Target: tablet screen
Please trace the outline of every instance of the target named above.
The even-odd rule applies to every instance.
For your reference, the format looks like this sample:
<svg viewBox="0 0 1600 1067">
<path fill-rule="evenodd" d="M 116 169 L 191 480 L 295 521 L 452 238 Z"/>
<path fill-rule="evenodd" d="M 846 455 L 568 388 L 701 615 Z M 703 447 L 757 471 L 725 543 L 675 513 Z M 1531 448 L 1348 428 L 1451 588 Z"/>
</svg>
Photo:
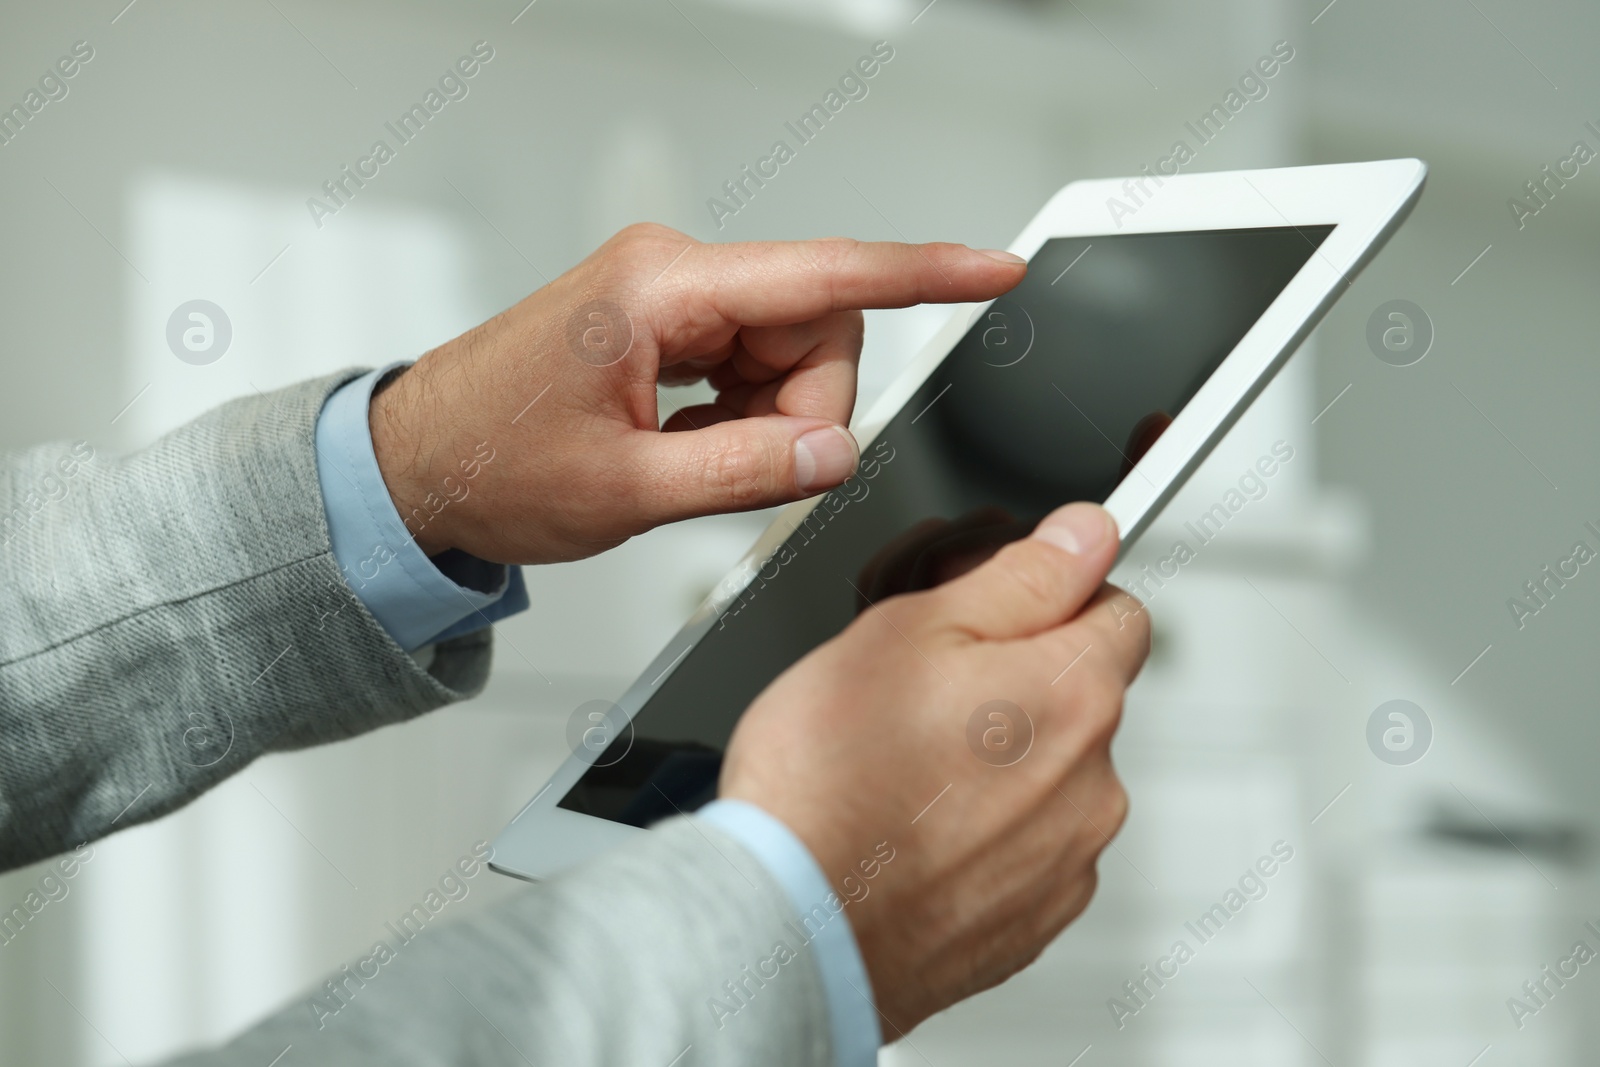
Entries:
<svg viewBox="0 0 1600 1067">
<path fill-rule="evenodd" d="M 1325 225 L 1050 239 L 1033 258 L 1025 281 L 987 310 L 873 443 L 864 446 L 860 469 L 845 485 L 827 494 L 619 734 L 599 733 L 609 744 L 579 746 L 590 765 L 560 807 L 641 827 L 713 800 L 724 748 L 740 714 L 773 678 L 885 596 L 930 587 L 969 569 L 1062 503 L 1105 499 L 1332 231 Z M 620 727 L 623 716 L 614 711 L 590 717 Z"/>
</svg>

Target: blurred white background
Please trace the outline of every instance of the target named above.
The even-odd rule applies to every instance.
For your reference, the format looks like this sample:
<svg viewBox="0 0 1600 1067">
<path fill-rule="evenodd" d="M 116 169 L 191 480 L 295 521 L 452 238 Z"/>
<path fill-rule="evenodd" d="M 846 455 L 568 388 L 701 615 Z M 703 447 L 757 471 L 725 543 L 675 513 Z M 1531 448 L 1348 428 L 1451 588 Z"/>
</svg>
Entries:
<svg viewBox="0 0 1600 1067">
<path fill-rule="evenodd" d="M 224 398 L 346 366 L 414 356 L 515 302 L 629 222 L 652 218 L 709 241 L 848 235 L 1004 246 L 1059 185 L 1152 165 L 1260 57 L 1287 40 L 1295 57 L 1194 161 L 1200 170 L 1421 155 L 1433 169 L 1413 218 L 1168 513 L 1169 527 L 1199 514 L 1279 439 L 1296 452 L 1270 489 L 1152 601 L 1158 646 L 1130 701 L 1118 755 L 1134 804 L 1092 908 L 1031 970 L 930 1022 L 883 1057 L 892 1064 L 1577 1064 L 1595 1061 L 1600 980 L 1587 966 L 1519 1029 L 1506 1003 L 1600 921 L 1590 843 L 1599 829 L 1599 584 L 1580 575 L 1520 631 L 1506 603 L 1600 519 L 1600 360 L 1600 169 L 1584 167 L 1520 230 L 1507 202 L 1582 139 L 1600 149 L 1600 8 L 1572 0 L 1310 0 L 936 0 L 551 0 L 465 3 L 145 0 L 26 6 L 11 2 L 0 39 L 0 104 L 10 105 L 80 39 L 95 56 L 0 154 L 1 447 L 84 437 L 106 452 L 133 448 Z M 480 700 L 328 749 L 266 759 L 177 815 L 103 841 L 60 899 L 0 949 L 0 1057 L 6 1064 L 140 1064 L 232 1034 L 359 955 L 475 841 L 493 836 L 563 756 L 562 726 L 578 703 L 622 691 L 765 523 L 749 516 L 666 528 L 588 562 L 527 572 L 534 610 L 504 626 L 494 682 Z M 705 203 L 881 38 L 896 54 L 856 100 L 720 230 Z M 316 226 L 304 204 L 481 39 L 495 58 L 346 208 Z M 1277 841 L 1294 852 L 1255 900 L 1120 1029 L 1106 1003 L 1159 957 Z M 870 400 L 941 320 L 937 310 L 870 313 L 863 393 Z M 1397 369 L 1368 350 L 1367 318 L 1391 298 L 1419 303 L 1438 335 L 1423 362 Z M 221 305 L 234 331 L 224 359 L 191 367 L 166 350 L 166 318 L 191 298 Z M 1425 759 L 1393 767 L 1368 750 L 1367 718 L 1391 698 L 1423 707 L 1435 734 Z M 0 877 L 0 911 L 38 884 L 36 867 Z M 515 888 L 487 873 L 475 879 L 461 915 Z"/>
</svg>

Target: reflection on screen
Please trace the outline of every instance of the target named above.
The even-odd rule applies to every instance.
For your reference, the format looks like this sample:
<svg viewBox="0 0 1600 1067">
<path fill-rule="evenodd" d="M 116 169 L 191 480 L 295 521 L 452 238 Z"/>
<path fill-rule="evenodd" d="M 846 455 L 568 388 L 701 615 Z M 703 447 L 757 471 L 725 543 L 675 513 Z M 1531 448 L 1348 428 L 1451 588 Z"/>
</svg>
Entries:
<svg viewBox="0 0 1600 1067">
<path fill-rule="evenodd" d="M 990 307 L 875 441 L 865 447 L 859 473 L 823 500 L 758 573 L 721 620 L 664 681 L 623 733 L 560 802 L 561 807 L 640 827 L 713 799 L 724 747 L 740 714 L 771 680 L 882 597 L 936 585 L 978 564 L 1002 544 L 1022 536 L 1046 513 L 1067 501 L 1104 500 L 1320 245 L 1332 228 L 1277 228 L 1051 239 L 1039 250 L 1022 285 Z"/>
</svg>

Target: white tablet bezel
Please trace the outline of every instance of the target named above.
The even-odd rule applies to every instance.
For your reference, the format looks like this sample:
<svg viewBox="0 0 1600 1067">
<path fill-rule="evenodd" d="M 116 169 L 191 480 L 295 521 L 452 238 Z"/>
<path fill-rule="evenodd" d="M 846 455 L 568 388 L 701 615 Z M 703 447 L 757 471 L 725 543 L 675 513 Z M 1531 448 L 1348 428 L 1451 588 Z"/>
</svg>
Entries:
<svg viewBox="0 0 1600 1067">
<path fill-rule="evenodd" d="M 1030 261 L 1047 240 L 1128 234 L 1332 225 L 1334 229 L 1105 502 L 1130 545 L 1266 385 L 1407 214 L 1421 192 L 1427 168 L 1419 159 L 1403 159 L 1335 165 L 1074 182 L 1057 192 L 1008 249 Z M 491 867 L 528 880 L 547 877 L 645 830 L 556 807 L 591 764 L 574 754 L 495 839 Z M 750 582 L 759 569 L 816 506 L 816 497 L 787 506 L 617 703 L 630 720 Z M 954 305 L 949 319 L 887 390 L 852 427 L 865 452 L 991 303 Z"/>
</svg>

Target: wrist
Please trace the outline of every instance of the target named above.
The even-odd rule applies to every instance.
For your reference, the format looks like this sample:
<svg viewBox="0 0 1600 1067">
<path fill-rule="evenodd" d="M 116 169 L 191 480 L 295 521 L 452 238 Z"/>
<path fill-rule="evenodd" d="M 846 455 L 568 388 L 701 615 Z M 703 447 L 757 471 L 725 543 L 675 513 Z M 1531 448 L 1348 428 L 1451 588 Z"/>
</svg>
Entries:
<svg viewBox="0 0 1600 1067">
<path fill-rule="evenodd" d="M 415 391 L 420 380 L 411 367 L 399 369 L 375 386 L 368 415 L 374 454 L 389 497 L 409 535 L 426 556 L 432 557 L 456 546 L 453 526 L 459 514 L 453 514 L 447 486 L 430 471 L 428 461 L 437 450 L 426 440 L 427 432 L 416 417 Z"/>
</svg>

